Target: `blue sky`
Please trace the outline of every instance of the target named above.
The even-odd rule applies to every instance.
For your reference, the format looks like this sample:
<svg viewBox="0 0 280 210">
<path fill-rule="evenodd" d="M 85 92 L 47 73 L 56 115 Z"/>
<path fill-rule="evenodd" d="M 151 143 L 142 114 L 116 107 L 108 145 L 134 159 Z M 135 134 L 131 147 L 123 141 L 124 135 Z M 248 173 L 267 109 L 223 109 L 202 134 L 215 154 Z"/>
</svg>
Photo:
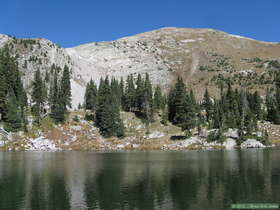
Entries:
<svg viewBox="0 0 280 210">
<path fill-rule="evenodd" d="M 1 2 L 0 15 L 0 33 L 12 35 L 18 37 L 43 37 L 51 40 L 65 47 L 75 46 L 84 43 L 96 41 L 107 41 L 163 27 L 172 27 L 213 28 L 227 32 L 265 41 L 279 42 L 280 36 L 280 0 L 208 0 L 8 0 Z"/>
</svg>

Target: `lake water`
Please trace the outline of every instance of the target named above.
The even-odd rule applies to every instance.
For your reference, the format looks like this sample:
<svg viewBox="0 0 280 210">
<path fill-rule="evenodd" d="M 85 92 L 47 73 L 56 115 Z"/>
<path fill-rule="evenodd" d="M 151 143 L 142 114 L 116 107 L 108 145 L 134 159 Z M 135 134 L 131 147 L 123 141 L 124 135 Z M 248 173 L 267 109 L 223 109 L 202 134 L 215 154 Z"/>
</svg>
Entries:
<svg viewBox="0 0 280 210">
<path fill-rule="evenodd" d="M 280 149 L 253 149 L 251 150 L 221 151 L 163 151 L 129 152 L 98 153 L 92 152 L 0 152 L 0 209 L 109 209 L 152 209 L 183 210 L 187 209 L 196 210 L 219 210 L 230 209 L 230 203 L 263 202 L 280 203 Z"/>
</svg>

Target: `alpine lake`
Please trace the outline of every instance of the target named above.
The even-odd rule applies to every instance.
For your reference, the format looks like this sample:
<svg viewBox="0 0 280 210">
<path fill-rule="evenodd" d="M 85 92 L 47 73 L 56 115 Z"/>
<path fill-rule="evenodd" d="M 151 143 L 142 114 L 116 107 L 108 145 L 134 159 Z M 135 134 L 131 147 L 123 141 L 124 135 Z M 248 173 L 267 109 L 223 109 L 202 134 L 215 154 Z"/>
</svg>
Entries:
<svg viewBox="0 0 280 210">
<path fill-rule="evenodd" d="M 139 209 L 148 210 L 152 209 L 183 210 L 224 210 L 231 209 L 231 204 L 240 203 L 280 203 L 280 148 L 268 148 L 265 149 L 227 150 L 205 151 L 141 151 L 117 152 L 0 152 L 0 209 L 64 209 L 100 209 L 104 210 L 125 209 Z"/>
</svg>

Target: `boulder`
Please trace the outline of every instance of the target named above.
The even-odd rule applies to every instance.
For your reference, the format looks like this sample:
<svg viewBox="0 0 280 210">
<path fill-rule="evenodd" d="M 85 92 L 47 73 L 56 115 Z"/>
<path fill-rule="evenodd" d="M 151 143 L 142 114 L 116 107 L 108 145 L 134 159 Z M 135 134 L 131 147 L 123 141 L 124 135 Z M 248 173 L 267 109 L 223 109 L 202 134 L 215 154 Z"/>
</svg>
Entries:
<svg viewBox="0 0 280 210">
<path fill-rule="evenodd" d="M 238 132 L 238 130 L 237 129 L 233 129 L 229 128 L 227 132 L 224 133 L 225 136 L 230 138 L 237 139 L 239 137 Z"/>
<path fill-rule="evenodd" d="M 249 139 L 245 141 L 241 144 L 241 148 L 264 148 L 265 146 L 260 142 L 255 139 Z"/>
<path fill-rule="evenodd" d="M 227 138 L 223 143 L 223 145 L 225 148 L 226 149 L 234 149 L 236 145 L 237 145 L 235 140 L 231 138 Z"/>
<path fill-rule="evenodd" d="M 151 139 L 160 138 L 164 136 L 164 133 L 157 131 L 156 131 L 152 133 L 147 136 L 148 139 Z"/>
</svg>

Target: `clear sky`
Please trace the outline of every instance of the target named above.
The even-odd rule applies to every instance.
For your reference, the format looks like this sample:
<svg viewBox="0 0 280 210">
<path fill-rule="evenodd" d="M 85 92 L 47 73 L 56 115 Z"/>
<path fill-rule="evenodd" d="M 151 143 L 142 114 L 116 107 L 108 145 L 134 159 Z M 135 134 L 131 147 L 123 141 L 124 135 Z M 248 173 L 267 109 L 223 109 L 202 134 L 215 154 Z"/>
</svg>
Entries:
<svg viewBox="0 0 280 210">
<path fill-rule="evenodd" d="M 280 38 L 280 0 L 2 0 L 0 8 L 0 33 L 12 35 L 18 37 L 43 37 L 55 42 L 64 47 L 68 47 L 95 41 L 107 41 L 163 27 L 181 27 L 204 28 L 211 28 L 221 30 L 230 33 L 249 37 L 260 40 L 267 41 L 279 42 Z"/>
</svg>

